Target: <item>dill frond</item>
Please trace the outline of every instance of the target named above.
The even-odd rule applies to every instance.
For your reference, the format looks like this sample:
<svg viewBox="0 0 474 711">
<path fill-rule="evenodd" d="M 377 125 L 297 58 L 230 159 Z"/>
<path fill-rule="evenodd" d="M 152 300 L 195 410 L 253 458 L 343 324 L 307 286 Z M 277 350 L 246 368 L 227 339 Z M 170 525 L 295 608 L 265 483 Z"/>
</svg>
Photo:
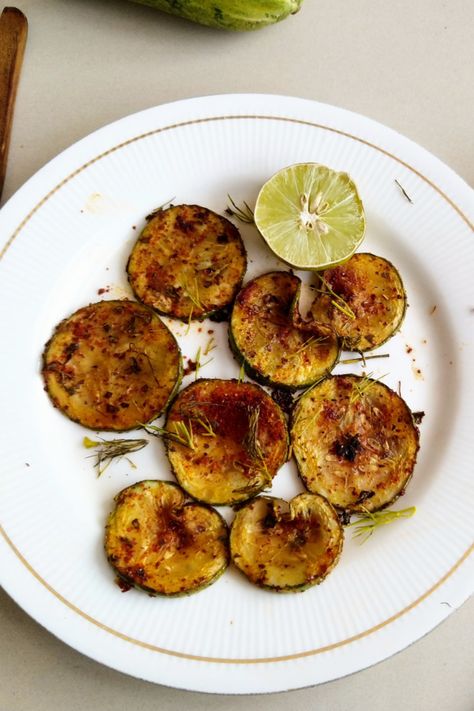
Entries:
<svg viewBox="0 0 474 711">
<path fill-rule="evenodd" d="M 142 425 L 143 427 L 149 434 L 167 439 L 193 450 L 195 450 L 194 436 L 191 421 L 188 427 L 183 420 L 173 421 L 174 431 L 172 430 L 149 424 Z"/>
<path fill-rule="evenodd" d="M 128 455 L 145 447 L 149 443 L 144 439 L 117 439 L 108 441 L 106 440 L 95 441 L 86 436 L 83 439 L 83 446 L 88 449 L 96 449 L 95 455 L 96 459 L 94 466 L 97 468 L 97 477 L 101 476 L 107 468 L 113 459 L 125 457 L 129 462 L 131 466 L 135 468 L 135 465 L 128 459 Z"/>
<path fill-rule="evenodd" d="M 235 217 L 241 221 L 248 224 L 254 224 L 254 215 L 253 211 L 248 204 L 244 200 L 243 207 L 239 207 L 232 198 L 229 194 L 227 196 L 230 203 L 227 207 L 225 211 L 228 215 Z"/>
<path fill-rule="evenodd" d="M 359 516 L 358 520 L 349 523 L 347 527 L 354 527 L 353 537 L 361 539 L 361 543 L 365 542 L 374 532 L 378 528 L 382 526 L 387 525 L 399 519 L 412 517 L 416 511 L 416 507 L 412 506 L 407 508 L 395 511 L 391 510 L 385 510 L 373 512 L 369 511 L 363 506 L 363 514 Z"/>
</svg>

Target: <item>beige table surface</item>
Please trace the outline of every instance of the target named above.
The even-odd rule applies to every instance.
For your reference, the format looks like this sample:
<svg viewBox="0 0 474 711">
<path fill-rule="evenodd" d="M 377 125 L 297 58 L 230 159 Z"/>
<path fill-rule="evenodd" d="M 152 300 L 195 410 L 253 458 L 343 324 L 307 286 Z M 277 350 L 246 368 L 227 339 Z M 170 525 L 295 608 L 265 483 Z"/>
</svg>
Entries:
<svg viewBox="0 0 474 711">
<path fill-rule="evenodd" d="M 306 0 L 300 13 L 280 24 L 255 33 L 235 34 L 213 31 L 122 0 L 20 0 L 18 5 L 29 18 L 29 37 L 17 103 L 3 202 L 48 160 L 86 134 L 118 118 L 150 106 L 182 98 L 227 92 L 258 92 L 295 95 L 340 106 L 372 117 L 421 144 L 457 171 L 469 184 L 474 185 L 474 110 L 473 51 L 474 4 L 468 0 Z M 257 697 L 221 697 L 177 691 L 131 678 L 95 663 L 58 641 L 17 607 L 5 593 L 0 593 L 0 711 L 55 711 L 139 709 L 187 709 L 194 711 L 221 709 L 301 709 L 411 711 L 474 711 L 474 600 L 470 600 L 429 635 L 394 657 L 352 676 L 311 689 Z"/>
</svg>

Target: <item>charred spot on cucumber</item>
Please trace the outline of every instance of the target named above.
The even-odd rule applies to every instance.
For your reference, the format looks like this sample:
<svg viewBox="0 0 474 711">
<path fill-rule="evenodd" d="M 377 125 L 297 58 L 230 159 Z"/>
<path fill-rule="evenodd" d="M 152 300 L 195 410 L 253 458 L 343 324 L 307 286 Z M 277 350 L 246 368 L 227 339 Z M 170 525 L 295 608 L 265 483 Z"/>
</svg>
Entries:
<svg viewBox="0 0 474 711">
<path fill-rule="evenodd" d="M 291 429 L 291 441 L 300 476 L 308 490 L 326 497 L 337 508 L 351 512 L 364 511 L 375 511 L 388 505 L 402 494 L 413 472 L 419 445 L 419 434 L 410 410 L 402 398 L 385 384 L 371 378 L 349 374 L 328 377 L 301 397 L 293 413 Z"/>
<path fill-rule="evenodd" d="M 152 216 L 140 235 L 128 260 L 127 269 L 129 282 L 138 299 L 162 314 L 186 321 L 194 319 L 201 319 L 215 312 L 221 311 L 232 302 L 240 287 L 246 270 L 246 253 L 239 231 L 230 221 L 206 208 L 195 205 L 179 205 L 159 210 Z"/>
<path fill-rule="evenodd" d="M 289 502 L 267 496 L 259 496 L 238 510 L 231 526 L 230 541 L 231 558 L 236 567 L 244 573 L 250 581 L 259 586 L 281 592 L 301 591 L 321 582 L 335 566 L 341 553 L 343 542 L 343 530 L 336 511 L 326 499 L 314 494 L 304 493 L 298 495 Z"/>
<path fill-rule="evenodd" d="M 331 327 L 323 324 L 297 322 L 294 317 L 294 304 L 298 297 L 301 284 L 300 279 L 289 272 L 280 271 L 264 274 L 248 282 L 236 297 L 230 321 L 229 342 L 236 358 L 244 367 L 249 376 L 261 383 L 294 390 L 307 387 L 332 370 L 339 358 L 339 342 Z"/>
<path fill-rule="evenodd" d="M 255 384 L 233 380 L 203 379 L 196 381 L 180 392 L 168 410 L 165 429 L 168 434 L 165 438 L 168 457 L 178 482 L 184 490 L 197 500 L 216 505 L 234 504 L 248 499 L 270 485 L 274 476 L 286 460 L 288 453 L 288 434 L 285 416 L 279 407 L 262 388 Z"/>
<path fill-rule="evenodd" d="M 387 341 L 400 327 L 406 311 L 406 296 L 402 280 L 396 268 L 386 259 L 367 253 L 355 253 L 346 263 L 324 271 L 318 278 L 317 295 L 311 307 L 310 314 L 316 321 L 331 324 L 342 340 L 343 349 L 365 351 L 375 349 Z"/>
<path fill-rule="evenodd" d="M 42 373 L 47 391 L 54 405 L 72 420 L 90 429 L 121 431 L 138 427 L 142 423 L 155 419 L 164 409 L 179 385 L 182 374 L 182 362 L 180 350 L 174 337 L 158 316 L 150 308 L 132 301 L 111 300 L 94 303 L 80 309 L 59 324 L 44 350 Z"/>
<path fill-rule="evenodd" d="M 133 485 L 121 491 L 115 498 L 115 505 L 106 522 L 105 549 L 108 560 L 122 580 L 153 595 L 176 596 L 195 592 L 213 583 L 224 571 L 229 561 L 227 524 L 217 511 L 205 505 L 189 501 L 184 493 L 176 484 L 166 481 L 146 480 Z"/>
</svg>

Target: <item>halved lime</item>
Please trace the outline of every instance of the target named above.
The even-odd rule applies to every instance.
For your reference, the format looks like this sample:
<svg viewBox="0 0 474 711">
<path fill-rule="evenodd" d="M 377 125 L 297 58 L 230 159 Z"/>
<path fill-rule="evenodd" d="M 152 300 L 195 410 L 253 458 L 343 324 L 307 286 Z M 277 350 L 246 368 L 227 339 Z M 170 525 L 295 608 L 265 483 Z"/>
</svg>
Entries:
<svg viewBox="0 0 474 711">
<path fill-rule="evenodd" d="M 254 214 L 255 224 L 270 248 L 277 256 L 297 269 L 322 270 L 345 261 L 352 255 L 363 240 L 365 229 L 364 209 L 355 184 L 347 173 L 339 172 L 318 163 L 302 163 L 285 167 L 270 178 L 262 187 L 257 198 Z"/>
</svg>

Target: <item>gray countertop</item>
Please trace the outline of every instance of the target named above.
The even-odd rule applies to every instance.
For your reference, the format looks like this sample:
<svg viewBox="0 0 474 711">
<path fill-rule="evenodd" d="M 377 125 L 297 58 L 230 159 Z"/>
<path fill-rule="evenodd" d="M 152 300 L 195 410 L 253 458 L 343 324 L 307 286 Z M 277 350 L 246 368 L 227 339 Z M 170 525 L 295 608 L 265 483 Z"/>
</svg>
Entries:
<svg viewBox="0 0 474 711">
<path fill-rule="evenodd" d="M 3 201 L 7 200 L 32 174 L 74 141 L 118 118 L 154 105 L 188 97 L 221 93 L 256 92 L 299 96 L 343 107 L 378 120 L 422 145 L 450 166 L 467 182 L 474 185 L 474 134 L 472 127 L 474 84 L 472 80 L 474 7 L 470 0 L 369 1 L 305 0 L 301 12 L 277 25 L 252 33 L 233 34 L 202 27 L 123 0 L 24 0 L 17 5 L 29 19 L 29 35 L 19 90 Z M 473 644 L 474 600 L 470 600 L 430 634 L 404 651 L 370 669 L 318 687 L 268 696 L 237 698 L 181 692 L 131 678 L 91 661 L 53 637 L 23 612 L 6 594 L 0 593 L 0 711 L 28 711 L 135 708 L 140 709 L 214 709 L 273 708 L 352 710 L 383 707 L 384 711 L 446 709 L 450 711 L 474 710 Z"/>
</svg>

